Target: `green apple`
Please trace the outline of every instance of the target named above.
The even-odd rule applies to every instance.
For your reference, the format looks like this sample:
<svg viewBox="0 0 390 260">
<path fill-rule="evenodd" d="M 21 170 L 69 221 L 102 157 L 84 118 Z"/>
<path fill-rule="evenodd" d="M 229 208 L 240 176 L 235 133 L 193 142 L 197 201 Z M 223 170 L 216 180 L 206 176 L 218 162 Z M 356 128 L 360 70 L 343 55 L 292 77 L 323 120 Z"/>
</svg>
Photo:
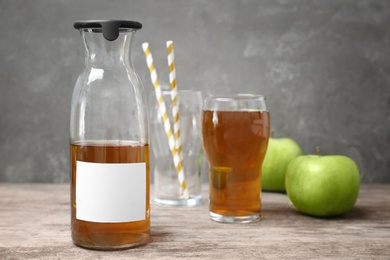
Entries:
<svg viewBox="0 0 390 260">
<path fill-rule="evenodd" d="M 290 162 L 286 175 L 286 189 L 288 197 L 296 208 L 300 211 L 309 215 L 320 217 L 329 217 L 341 215 L 351 210 L 357 199 L 360 187 L 360 177 L 359 170 L 355 162 L 351 159 L 345 156 L 331 155 L 326 156 L 312 155 L 300 156 Z"/>
<path fill-rule="evenodd" d="M 285 192 L 285 176 L 288 165 L 290 161 L 302 154 L 301 150 L 298 144 L 289 138 L 282 138 L 276 139 L 270 137 L 264 161 L 262 167 L 262 191 L 270 191 Z"/>
</svg>

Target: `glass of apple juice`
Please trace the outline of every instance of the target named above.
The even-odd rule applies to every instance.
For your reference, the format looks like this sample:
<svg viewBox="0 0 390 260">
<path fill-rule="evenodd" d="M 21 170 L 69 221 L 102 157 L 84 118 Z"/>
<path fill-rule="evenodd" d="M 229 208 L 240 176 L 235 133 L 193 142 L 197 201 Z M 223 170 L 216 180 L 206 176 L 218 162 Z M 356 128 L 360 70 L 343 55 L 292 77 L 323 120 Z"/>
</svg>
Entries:
<svg viewBox="0 0 390 260">
<path fill-rule="evenodd" d="M 264 95 L 238 94 L 229 96 L 207 96 L 204 101 L 202 116 L 202 139 L 204 151 L 209 164 L 209 215 L 212 220 L 225 223 L 248 223 L 260 220 L 261 204 L 261 168 L 265 155 L 269 138 L 270 126 L 269 112 L 266 107 Z"/>
</svg>

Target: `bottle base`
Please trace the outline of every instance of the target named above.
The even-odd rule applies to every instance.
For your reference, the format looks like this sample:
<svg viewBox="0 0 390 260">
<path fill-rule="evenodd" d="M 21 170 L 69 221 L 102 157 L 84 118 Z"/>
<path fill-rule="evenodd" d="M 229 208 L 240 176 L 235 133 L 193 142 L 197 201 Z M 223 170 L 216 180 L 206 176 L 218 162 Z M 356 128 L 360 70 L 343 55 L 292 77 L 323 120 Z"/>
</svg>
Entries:
<svg viewBox="0 0 390 260">
<path fill-rule="evenodd" d="M 119 244 L 110 244 L 98 243 L 100 244 L 95 243 L 91 243 L 91 241 L 86 242 L 82 241 L 78 241 L 73 239 L 73 243 L 77 246 L 86 249 L 104 251 L 111 251 L 124 250 L 142 246 L 147 244 L 149 242 L 150 236 L 144 235 L 139 235 L 136 239 L 132 239 L 131 242 Z"/>
</svg>

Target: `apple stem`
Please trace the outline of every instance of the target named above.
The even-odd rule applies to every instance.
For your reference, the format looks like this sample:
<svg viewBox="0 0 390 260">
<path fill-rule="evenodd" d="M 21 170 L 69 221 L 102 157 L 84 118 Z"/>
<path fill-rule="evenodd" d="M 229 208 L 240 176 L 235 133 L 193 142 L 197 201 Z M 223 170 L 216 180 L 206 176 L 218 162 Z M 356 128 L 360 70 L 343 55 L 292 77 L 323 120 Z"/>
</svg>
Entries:
<svg viewBox="0 0 390 260">
<path fill-rule="evenodd" d="M 316 151 L 318 156 L 320 157 L 321 155 L 320 151 L 321 153 L 320 148 L 319 146 L 318 146 L 316 146 Z"/>
</svg>

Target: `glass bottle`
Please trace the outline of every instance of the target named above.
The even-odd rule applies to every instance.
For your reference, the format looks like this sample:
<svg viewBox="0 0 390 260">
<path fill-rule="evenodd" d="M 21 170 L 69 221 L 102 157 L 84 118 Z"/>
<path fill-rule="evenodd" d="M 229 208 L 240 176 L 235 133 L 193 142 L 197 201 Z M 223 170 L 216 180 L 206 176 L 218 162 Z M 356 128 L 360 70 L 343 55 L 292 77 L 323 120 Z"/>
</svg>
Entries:
<svg viewBox="0 0 390 260">
<path fill-rule="evenodd" d="M 85 68 L 76 82 L 72 97 L 70 127 L 71 223 L 72 239 L 76 245 L 87 248 L 105 250 L 128 248 L 144 244 L 148 241 L 150 232 L 150 180 L 148 118 L 144 89 L 132 63 L 131 56 L 131 48 L 135 32 L 143 26 L 139 22 L 116 20 L 76 21 L 73 27 L 80 31 L 86 49 Z"/>
</svg>

